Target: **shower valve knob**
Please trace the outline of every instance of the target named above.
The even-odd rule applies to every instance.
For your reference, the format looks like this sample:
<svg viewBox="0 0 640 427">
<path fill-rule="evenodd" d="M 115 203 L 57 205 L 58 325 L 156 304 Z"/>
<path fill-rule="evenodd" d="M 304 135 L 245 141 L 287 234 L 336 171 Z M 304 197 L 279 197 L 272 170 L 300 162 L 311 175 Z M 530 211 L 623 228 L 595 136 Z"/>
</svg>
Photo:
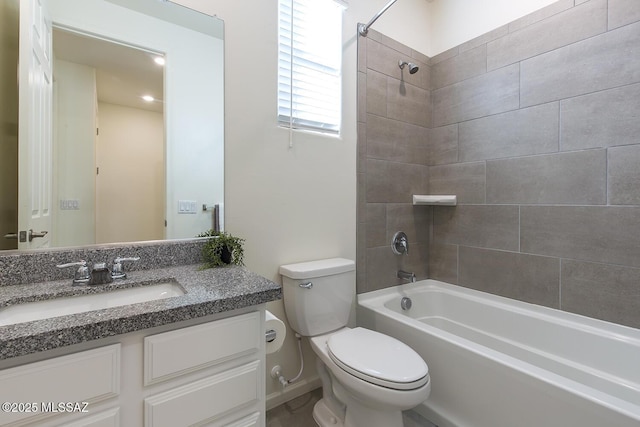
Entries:
<svg viewBox="0 0 640 427">
<path fill-rule="evenodd" d="M 408 255 L 409 244 L 407 234 L 401 231 L 399 231 L 394 234 L 391 245 L 392 250 L 394 254 L 399 255 Z"/>
</svg>

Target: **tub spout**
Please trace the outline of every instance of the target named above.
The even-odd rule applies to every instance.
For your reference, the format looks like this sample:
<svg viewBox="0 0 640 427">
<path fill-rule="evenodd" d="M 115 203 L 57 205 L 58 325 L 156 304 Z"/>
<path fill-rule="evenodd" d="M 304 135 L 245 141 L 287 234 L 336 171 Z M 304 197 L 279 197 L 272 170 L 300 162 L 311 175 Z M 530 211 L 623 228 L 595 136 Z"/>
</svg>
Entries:
<svg viewBox="0 0 640 427">
<path fill-rule="evenodd" d="M 414 273 L 401 270 L 397 270 L 397 278 L 407 280 L 411 282 L 411 283 L 416 282 L 416 277 Z"/>
</svg>

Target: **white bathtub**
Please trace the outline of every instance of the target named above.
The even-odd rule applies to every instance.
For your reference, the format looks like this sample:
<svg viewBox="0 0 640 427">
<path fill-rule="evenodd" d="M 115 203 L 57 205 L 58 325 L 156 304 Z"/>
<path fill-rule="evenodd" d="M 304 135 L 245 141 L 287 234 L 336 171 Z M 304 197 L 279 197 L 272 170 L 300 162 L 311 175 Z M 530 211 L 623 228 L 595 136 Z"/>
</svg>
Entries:
<svg viewBox="0 0 640 427">
<path fill-rule="evenodd" d="M 358 324 L 390 335 L 413 347 L 427 362 L 432 380 L 432 391 L 428 400 L 415 410 L 441 427 L 455 426 L 460 427 L 567 427 L 640 426 L 640 330 L 496 296 L 433 280 L 427 280 L 358 295 Z M 412 299 L 412 308 L 403 312 L 400 302 L 404 296 Z"/>
</svg>

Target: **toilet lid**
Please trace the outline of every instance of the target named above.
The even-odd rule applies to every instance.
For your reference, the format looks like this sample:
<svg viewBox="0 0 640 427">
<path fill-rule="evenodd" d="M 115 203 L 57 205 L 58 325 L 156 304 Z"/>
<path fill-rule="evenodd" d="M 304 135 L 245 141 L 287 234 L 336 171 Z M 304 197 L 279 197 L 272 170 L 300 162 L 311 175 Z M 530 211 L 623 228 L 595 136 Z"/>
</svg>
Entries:
<svg viewBox="0 0 640 427">
<path fill-rule="evenodd" d="M 363 328 L 358 327 L 353 329 L 348 329 L 330 336 L 327 342 L 330 358 L 344 370 L 366 381 L 393 389 L 415 389 L 428 382 L 428 366 L 424 361 L 413 349 L 396 339 L 380 333 Z"/>
</svg>

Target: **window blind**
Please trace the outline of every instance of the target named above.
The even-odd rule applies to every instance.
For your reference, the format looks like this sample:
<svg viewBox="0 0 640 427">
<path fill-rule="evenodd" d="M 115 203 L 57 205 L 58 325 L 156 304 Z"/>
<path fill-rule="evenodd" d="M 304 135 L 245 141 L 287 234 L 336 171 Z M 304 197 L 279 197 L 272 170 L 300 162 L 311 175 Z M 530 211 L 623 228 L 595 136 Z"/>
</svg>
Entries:
<svg viewBox="0 0 640 427">
<path fill-rule="evenodd" d="M 332 0 L 279 0 L 278 113 L 278 122 L 281 126 L 319 131 L 338 134 L 340 129 L 341 105 L 341 57 L 342 7 Z"/>
</svg>

